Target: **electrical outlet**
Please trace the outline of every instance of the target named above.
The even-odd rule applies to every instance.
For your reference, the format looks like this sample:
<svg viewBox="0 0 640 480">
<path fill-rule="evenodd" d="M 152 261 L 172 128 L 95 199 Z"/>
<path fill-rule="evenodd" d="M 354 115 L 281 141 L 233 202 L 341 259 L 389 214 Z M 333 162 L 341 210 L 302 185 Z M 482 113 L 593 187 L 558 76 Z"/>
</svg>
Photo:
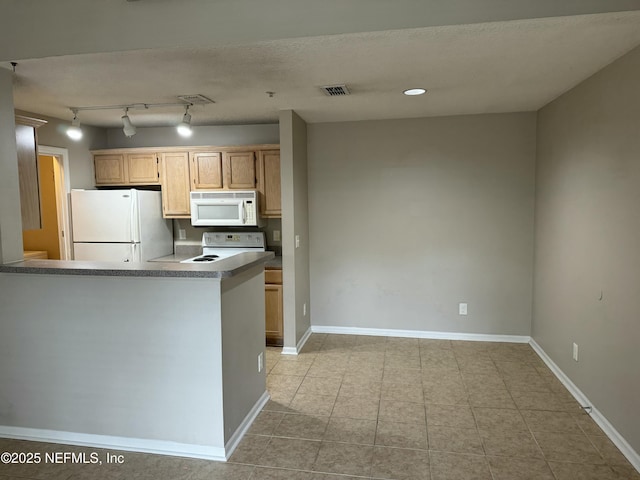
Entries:
<svg viewBox="0 0 640 480">
<path fill-rule="evenodd" d="M 300 244 L 300 237 L 301 236 L 297 235 L 295 237 L 295 248 L 299 248 Z"/>
<path fill-rule="evenodd" d="M 467 315 L 467 303 L 459 303 L 459 315 Z"/>
<path fill-rule="evenodd" d="M 281 239 L 280 231 L 278 230 L 274 230 L 273 233 L 273 241 L 275 242 L 279 242 Z"/>
<path fill-rule="evenodd" d="M 303 316 L 306 316 L 307 312 L 307 306 L 306 301 L 303 305 Z"/>
<path fill-rule="evenodd" d="M 180 240 L 185 240 L 186 238 L 186 230 L 184 229 L 179 229 L 178 231 L 178 235 Z"/>
<path fill-rule="evenodd" d="M 578 344 L 574 342 L 573 345 L 573 360 L 577 362 L 578 362 Z"/>
<path fill-rule="evenodd" d="M 263 352 L 261 352 L 258 356 L 257 360 L 258 362 L 258 373 L 261 373 L 264 367 L 264 359 Z"/>
</svg>

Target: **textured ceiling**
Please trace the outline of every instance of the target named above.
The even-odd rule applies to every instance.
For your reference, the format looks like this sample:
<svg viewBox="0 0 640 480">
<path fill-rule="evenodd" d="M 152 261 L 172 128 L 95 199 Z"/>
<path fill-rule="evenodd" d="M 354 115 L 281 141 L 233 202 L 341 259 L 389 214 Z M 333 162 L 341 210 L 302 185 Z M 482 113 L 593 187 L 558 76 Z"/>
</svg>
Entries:
<svg viewBox="0 0 640 480">
<path fill-rule="evenodd" d="M 16 70 L 14 100 L 17 109 L 70 120 L 69 107 L 147 103 L 178 102 L 177 95 L 200 93 L 214 100 L 216 104 L 191 108 L 194 125 L 206 125 L 277 122 L 279 109 L 295 109 L 308 123 L 536 110 L 625 53 L 640 44 L 640 12 L 617 13 L 426 28 L 302 38 L 202 49 L 143 50 L 126 52 L 53 57 L 21 61 Z M 134 124 L 141 126 L 168 125 L 178 121 L 184 110 L 175 108 L 131 110 L 129 114 Z M 120 125 L 121 110 L 81 111 L 80 120 L 86 124 L 108 127 Z M 347 97 L 327 97 L 317 87 L 345 82 L 352 94 Z M 428 88 L 428 94 L 420 97 L 407 97 L 401 94 L 404 89 L 417 86 Z M 266 91 L 276 92 L 270 99 Z"/>
</svg>

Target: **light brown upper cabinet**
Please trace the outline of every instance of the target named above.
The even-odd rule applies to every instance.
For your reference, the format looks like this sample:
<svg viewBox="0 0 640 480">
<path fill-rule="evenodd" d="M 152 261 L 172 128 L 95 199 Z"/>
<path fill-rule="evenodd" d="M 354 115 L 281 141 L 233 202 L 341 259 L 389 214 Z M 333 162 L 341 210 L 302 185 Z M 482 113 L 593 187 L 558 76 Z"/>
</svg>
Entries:
<svg viewBox="0 0 640 480">
<path fill-rule="evenodd" d="M 280 165 L 280 150 L 263 150 L 258 152 L 258 160 L 257 164 L 258 174 L 258 182 L 259 204 L 261 216 L 268 218 L 281 218 L 281 188 Z"/>
<path fill-rule="evenodd" d="M 124 158 L 124 154 L 96 154 L 94 157 L 94 162 L 96 185 L 122 185 L 127 183 L 127 176 Z"/>
<path fill-rule="evenodd" d="M 219 189 L 223 188 L 223 179 L 222 156 L 221 152 L 193 152 L 190 154 L 191 160 L 191 184 L 193 190 L 198 190 Z"/>
<path fill-rule="evenodd" d="M 199 190 L 241 189 L 246 190 L 257 189 L 260 196 L 261 214 L 266 217 L 280 217 L 280 157 L 277 143 L 236 147 L 199 146 L 189 147 L 159 147 L 99 150 L 93 151 L 97 187 L 113 186 L 160 185 L 162 190 L 163 214 L 166 218 L 190 218 L 190 191 Z"/>
<path fill-rule="evenodd" d="M 152 153 L 133 153 L 125 155 L 126 163 L 126 170 L 128 174 L 128 184 L 133 185 L 147 185 L 160 184 L 160 171 L 158 154 Z"/>
<path fill-rule="evenodd" d="M 253 189 L 257 187 L 256 164 L 256 157 L 254 151 L 240 151 L 236 152 L 224 152 L 224 186 L 229 189 Z"/>
<path fill-rule="evenodd" d="M 162 153 L 161 158 L 162 174 L 161 178 L 162 182 L 162 194 L 163 216 L 169 218 L 184 218 L 190 216 L 190 187 L 189 164 L 189 152 L 172 152 L 170 153 Z"/>
<path fill-rule="evenodd" d="M 37 148 L 37 128 L 47 123 L 43 120 L 16 115 L 15 120 L 17 156 L 22 223 L 23 230 L 36 230 L 41 228 L 41 213 L 38 169 Z"/>
<path fill-rule="evenodd" d="M 223 188 L 223 164 L 221 152 L 172 152 L 161 154 L 162 176 L 163 214 L 165 218 L 190 218 L 190 190 L 211 190 Z"/>
<path fill-rule="evenodd" d="M 94 154 L 94 161 L 96 186 L 113 185 L 160 185 L 160 175 L 159 156 L 155 153 L 106 153 L 104 154 Z"/>
</svg>

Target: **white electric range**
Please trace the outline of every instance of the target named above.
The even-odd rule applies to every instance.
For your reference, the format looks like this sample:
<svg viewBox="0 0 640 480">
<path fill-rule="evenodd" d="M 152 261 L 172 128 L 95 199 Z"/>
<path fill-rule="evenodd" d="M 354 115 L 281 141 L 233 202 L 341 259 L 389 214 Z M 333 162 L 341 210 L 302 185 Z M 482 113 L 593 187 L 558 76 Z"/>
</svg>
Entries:
<svg viewBox="0 0 640 480">
<path fill-rule="evenodd" d="M 204 232 L 202 239 L 202 244 L 203 250 L 202 254 L 182 261 L 179 263 L 210 263 L 242 253 L 251 252 L 263 252 L 266 250 L 265 245 L 265 236 L 263 232 Z"/>
</svg>

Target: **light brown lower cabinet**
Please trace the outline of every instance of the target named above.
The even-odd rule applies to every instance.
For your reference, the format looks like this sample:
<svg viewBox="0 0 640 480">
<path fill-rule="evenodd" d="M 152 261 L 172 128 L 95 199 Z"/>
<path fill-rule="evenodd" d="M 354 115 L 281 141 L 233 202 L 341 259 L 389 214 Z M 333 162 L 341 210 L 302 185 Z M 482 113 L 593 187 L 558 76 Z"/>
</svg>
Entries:
<svg viewBox="0 0 640 480">
<path fill-rule="evenodd" d="M 265 269 L 265 320 L 266 344 L 270 346 L 283 346 L 283 306 L 282 269 Z"/>
</svg>

